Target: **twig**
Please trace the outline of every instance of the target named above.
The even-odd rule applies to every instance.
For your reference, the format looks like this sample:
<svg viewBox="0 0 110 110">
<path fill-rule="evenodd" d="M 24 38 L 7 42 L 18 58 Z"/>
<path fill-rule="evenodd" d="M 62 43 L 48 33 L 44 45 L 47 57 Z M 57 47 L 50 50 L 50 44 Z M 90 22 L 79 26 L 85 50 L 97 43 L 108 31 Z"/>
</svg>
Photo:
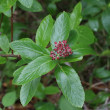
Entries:
<svg viewBox="0 0 110 110">
<path fill-rule="evenodd" d="M 82 81 L 82 84 L 90 87 L 91 88 L 102 91 L 109 92 L 110 92 L 110 89 L 106 88 L 94 87 L 95 86 L 92 87 L 89 83 Z"/>
<path fill-rule="evenodd" d="M 20 55 L 16 55 L 13 54 L 9 55 L 0 55 L 2 57 L 14 57 L 21 58 L 21 56 Z"/>
<path fill-rule="evenodd" d="M 11 43 L 13 40 L 13 6 L 11 9 Z M 12 53 L 13 55 L 13 51 L 12 49 Z"/>
<path fill-rule="evenodd" d="M 99 82 L 94 84 L 90 87 L 94 87 L 105 83 L 103 82 Z"/>
<path fill-rule="evenodd" d="M 4 16 L 2 12 L 0 23 L 0 27 L 1 29 L 1 25 L 3 20 L 3 16 Z"/>
<path fill-rule="evenodd" d="M 85 103 L 84 106 L 84 110 L 89 110 L 89 109 Z"/>
</svg>

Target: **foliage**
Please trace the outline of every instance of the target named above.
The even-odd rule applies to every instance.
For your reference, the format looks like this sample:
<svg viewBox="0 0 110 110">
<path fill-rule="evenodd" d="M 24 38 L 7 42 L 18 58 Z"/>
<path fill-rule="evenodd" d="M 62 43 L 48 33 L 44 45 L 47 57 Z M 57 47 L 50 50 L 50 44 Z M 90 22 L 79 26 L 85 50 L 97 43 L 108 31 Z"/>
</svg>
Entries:
<svg viewBox="0 0 110 110">
<path fill-rule="evenodd" d="M 13 84 L 12 88 L 7 88 L 8 92 L 4 95 L 2 99 L 2 103 L 5 107 L 12 106 L 20 96 L 20 101 L 23 106 L 27 106 L 34 96 L 40 101 L 34 105 L 36 110 L 82 110 L 84 106 L 84 102 L 89 104 L 90 108 L 95 109 L 100 109 L 100 105 L 104 108 L 104 102 L 109 98 L 110 94 L 106 92 L 95 91 L 96 88 L 92 84 L 94 81 L 94 79 L 100 79 L 102 85 L 110 80 L 110 72 L 109 68 L 110 60 L 109 62 L 110 52 L 110 21 L 109 23 L 110 15 L 110 2 L 103 0 L 83 0 L 75 5 L 73 10 L 73 5 L 69 12 L 64 11 L 59 13 L 57 5 L 65 1 L 57 0 L 47 0 L 46 3 L 48 3 L 46 9 L 49 13 L 47 16 L 47 12 L 43 20 L 41 21 L 37 21 L 37 23 L 29 22 L 32 23 L 32 29 L 24 24 L 20 23 L 14 23 L 14 29 L 11 28 L 11 33 L 9 28 L 13 26 L 9 24 L 9 17 L 13 18 L 12 17 L 12 9 L 16 14 L 16 10 L 21 10 L 21 12 L 25 12 L 25 11 L 36 19 L 36 12 L 42 12 L 44 7 L 39 1 L 35 0 L 0 0 L 0 18 L 1 22 L 0 35 L 0 63 L 3 67 L 0 71 L 2 71 L 2 76 L 0 73 L 1 83 L 1 88 L 4 82 L 4 78 L 7 77 L 6 83 L 11 80 L 12 84 Z M 61 95 L 61 92 L 64 95 L 59 98 L 58 106 L 49 102 L 47 97 L 59 94 Z M 84 80 L 91 84 L 85 83 L 92 89 L 88 89 L 84 86 L 82 86 Z M 29 38 L 29 33 L 34 34 L 35 38 L 33 40 L 33 37 Z M 10 56 L 11 54 L 14 58 L 9 57 L 5 58 L 3 54 Z M 103 58 L 104 56 L 107 61 L 107 66 Z M 39 25 L 36 32 L 36 24 L 40 24 Z M 24 18 L 27 19 L 27 25 L 30 18 Z M 105 39 L 103 44 L 102 42 L 101 39 Z M 89 66 L 92 69 L 89 73 Z M 70 5 L 74 1 L 70 0 Z M 12 33 L 14 37 L 14 40 L 12 40 Z M 103 34 L 104 38 L 100 35 Z M 44 102 L 45 99 L 48 102 Z M 18 87 L 14 86 L 17 85 Z"/>
</svg>

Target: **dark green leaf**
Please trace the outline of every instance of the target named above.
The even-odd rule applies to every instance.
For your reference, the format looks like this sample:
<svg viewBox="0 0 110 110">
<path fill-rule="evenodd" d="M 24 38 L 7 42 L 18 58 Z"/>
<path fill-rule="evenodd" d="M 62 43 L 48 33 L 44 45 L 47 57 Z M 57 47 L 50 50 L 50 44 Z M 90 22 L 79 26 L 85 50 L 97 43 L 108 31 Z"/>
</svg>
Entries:
<svg viewBox="0 0 110 110">
<path fill-rule="evenodd" d="M 95 37 L 92 31 L 90 31 L 92 30 L 85 26 L 80 26 L 76 28 L 76 29 L 78 36 L 76 43 L 72 46 L 73 48 L 71 49 L 77 49 L 79 47 L 87 46 L 93 43 L 94 43 L 95 39 Z"/>
<path fill-rule="evenodd" d="M 52 86 L 48 86 L 50 87 L 46 87 L 45 90 L 45 94 L 48 95 L 56 94 L 60 92 L 58 87 Z"/>
<path fill-rule="evenodd" d="M 90 19 L 88 23 L 89 23 L 90 28 L 94 31 L 98 31 L 99 27 L 99 23 L 97 19 Z"/>
<path fill-rule="evenodd" d="M 98 68 L 95 70 L 94 71 L 94 76 L 98 78 L 105 78 L 110 77 L 110 71 L 105 69 L 103 66 L 102 68 Z"/>
<path fill-rule="evenodd" d="M 7 58 L 1 57 L 0 58 L 0 64 L 5 64 L 7 60 L 5 59 Z"/>
<path fill-rule="evenodd" d="M 92 90 L 85 90 L 85 101 L 87 102 L 91 102 L 95 99 L 96 95 L 95 94 Z"/>
<path fill-rule="evenodd" d="M 30 82 L 26 84 L 22 85 L 20 93 L 20 100 L 23 106 L 26 106 L 30 101 L 35 94 L 37 87 L 40 81 L 40 78 L 37 78 L 35 79 Z"/>
<path fill-rule="evenodd" d="M 70 20 L 68 14 L 65 12 L 63 12 L 57 19 L 54 25 L 53 31 L 51 39 L 51 44 L 53 49 L 54 47 L 54 42 L 56 41 L 57 42 L 65 40 L 67 40 L 68 36 L 69 38 L 70 26 Z"/>
<path fill-rule="evenodd" d="M 109 35 L 110 33 L 110 21 L 109 23 L 110 19 L 110 9 L 107 10 L 102 13 L 102 23 L 105 29 L 108 33 Z"/>
<path fill-rule="evenodd" d="M 82 9 L 82 6 L 80 2 L 75 6 L 75 7 L 73 11 L 70 16 L 70 22 L 71 30 L 76 28 L 80 23 L 82 19 L 81 13 Z"/>
<path fill-rule="evenodd" d="M 110 57 L 110 50 L 104 50 L 101 54 L 101 56 L 106 56 Z"/>
<path fill-rule="evenodd" d="M 82 47 L 74 49 L 73 48 L 73 53 L 79 55 L 79 56 L 90 55 L 97 55 L 95 51 L 89 46 L 85 46 L 85 47 L 80 48 Z"/>
<path fill-rule="evenodd" d="M 56 61 L 51 60 L 51 57 L 49 56 L 43 56 L 39 57 L 33 61 L 28 64 L 23 70 L 20 75 L 15 76 L 13 82 L 15 84 L 21 85 L 31 81 L 34 79 L 39 77 L 47 73 L 53 69 L 56 65 Z"/>
<path fill-rule="evenodd" d="M 36 36 L 36 44 L 42 46 L 42 47 L 46 47 L 49 42 L 51 38 L 52 30 L 53 26 L 53 22 L 54 22 L 51 16 L 52 15 L 49 15 L 43 19 L 37 31 Z"/>
<path fill-rule="evenodd" d="M 36 108 L 36 110 L 55 110 L 55 107 L 52 103 L 48 102 L 50 103 L 45 103 Z"/>
<path fill-rule="evenodd" d="M 71 48 L 74 48 L 74 44 L 77 42 L 78 36 L 77 32 L 75 30 L 71 30 L 69 36 L 68 40 L 67 41 L 67 42 Z"/>
<path fill-rule="evenodd" d="M 55 70 L 55 74 L 57 82 L 63 93 L 63 94 L 73 106 L 78 107 L 82 107 L 84 103 L 85 97 L 84 91 L 79 78 L 77 74 L 74 70 L 74 69 L 68 66 L 64 65 L 61 66 L 60 66 L 56 69 Z"/>
</svg>

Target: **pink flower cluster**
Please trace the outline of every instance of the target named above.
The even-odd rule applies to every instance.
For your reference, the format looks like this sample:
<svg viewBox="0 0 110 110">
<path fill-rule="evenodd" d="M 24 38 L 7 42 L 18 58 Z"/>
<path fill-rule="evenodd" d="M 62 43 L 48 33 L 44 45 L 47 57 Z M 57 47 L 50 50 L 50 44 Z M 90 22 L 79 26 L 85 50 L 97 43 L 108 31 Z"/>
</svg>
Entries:
<svg viewBox="0 0 110 110">
<path fill-rule="evenodd" d="M 50 57 L 52 57 L 52 60 L 55 60 L 60 58 L 64 58 L 70 55 L 72 55 L 73 51 L 72 53 L 72 50 L 67 43 L 66 39 L 65 41 L 64 39 L 61 43 L 61 41 L 57 42 L 59 43 L 55 42 L 54 41 L 55 47 L 53 50 L 52 52 L 51 50 Z"/>
</svg>

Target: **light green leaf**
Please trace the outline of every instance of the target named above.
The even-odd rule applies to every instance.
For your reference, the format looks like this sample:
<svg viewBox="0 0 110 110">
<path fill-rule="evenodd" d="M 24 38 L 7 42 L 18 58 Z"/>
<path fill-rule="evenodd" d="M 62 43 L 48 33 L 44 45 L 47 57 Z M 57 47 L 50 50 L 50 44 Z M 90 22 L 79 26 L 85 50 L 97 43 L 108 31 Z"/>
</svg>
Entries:
<svg viewBox="0 0 110 110">
<path fill-rule="evenodd" d="M 53 26 L 53 22 L 54 22 L 51 16 L 52 15 L 49 15 L 45 17 L 42 21 L 37 31 L 36 36 L 36 44 L 41 45 L 39 46 L 46 47 L 47 46 L 51 38 L 52 30 Z"/>
<path fill-rule="evenodd" d="M 13 92 L 10 92 L 6 94 L 5 95 L 2 100 L 2 104 L 6 107 L 10 106 L 14 104 L 17 98 L 16 95 L 16 91 L 11 91 Z"/>
<path fill-rule="evenodd" d="M 22 59 L 20 60 L 16 63 L 16 66 L 21 66 L 27 63 L 27 62 Z"/>
<path fill-rule="evenodd" d="M 54 25 L 53 31 L 51 39 L 51 44 L 53 49 L 54 47 L 54 42 L 56 41 L 57 42 L 65 40 L 67 40 L 68 36 L 69 38 L 70 26 L 70 19 L 67 13 L 65 12 L 63 12 L 57 19 Z"/>
<path fill-rule="evenodd" d="M 41 5 L 38 1 L 34 0 L 33 1 L 33 3 L 31 7 L 29 8 L 26 7 L 19 3 L 18 2 L 18 6 L 22 9 L 26 11 L 33 12 L 39 12 L 43 10 Z"/>
<path fill-rule="evenodd" d="M 11 9 L 9 9 L 9 10 L 3 13 L 5 15 L 9 17 L 11 17 Z M 15 11 L 16 5 L 16 3 L 13 7 L 13 13 Z"/>
<path fill-rule="evenodd" d="M 102 23 L 105 29 L 108 33 L 109 35 L 110 33 L 110 21 L 109 23 L 110 19 L 110 9 L 107 10 L 102 13 L 102 20 L 101 18 L 102 22 Z"/>
<path fill-rule="evenodd" d="M 24 68 L 26 66 L 23 66 L 19 68 L 13 73 L 14 78 L 16 76 L 19 76 Z"/>
<path fill-rule="evenodd" d="M 43 48 L 35 44 L 32 40 L 28 39 L 25 39 L 21 40 L 15 41 L 11 43 L 11 48 L 15 51 L 19 53 L 17 54 L 19 54 L 24 58 L 22 59 L 29 60 L 33 60 L 38 57 L 40 56 L 47 55 L 49 54 L 46 49 Z"/>
<path fill-rule="evenodd" d="M 45 88 L 45 94 L 48 95 L 56 94 L 60 92 L 58 87 L 53 86 L 49 86 Z"/>
<path fill-rule="evenodd" d="M 33 80 L 34 79 L 39 77 L 47 73 L 53 69 L 56 65 L 57 64 L 56 61 L 53 61 L 50 56 L 43 56 L 39 57 L 33 61 L 28 64 L 23 70 L 20 75 L 15 76 L 13 82 L 15 84 L 16 84 L 20 85 L 25 84 Z"/>
<path fill-rule="evenodd" d="M 40 81 L 40 78 L 37 78 L 35 79 L 30 82 L 23 85 L 22 85 L 20 93 L 20 100 L 23 106 L 26 106 L 30 101 L 35 94 L 35 93 L 37 89 L 37 87 Z"/>
<path fill-rule="evenodd" d="M 5 59 L 7 58 L 1 57 L 0 58 L 0 64 L 5 64 L 7 60 Z"/>
<path fill-rule="evenodd" d="M 57 82 L 63 93 L 63 94 L 73 106 L 78 107 L 82 107 L 84 103 L 85 97 L 84 91 L 79 78 L 77 74 L 74 70 L 74 69 L 70 67 L 65 65 L 60 65 L 62 66 L 58 65 L 60 66 L 56 69 L 55 70 L 55 74 Z"/>
<path fill-rule="evenodd" d="M 0 35 L 0 47 L 4 52 L 8 53 L 9 49 L 9 41 L 6 35 Z"/>
<path fill-rule="evenodd" d="M 80 23 L 82 19 L 81 13 L 82 9 L 82 4 L 79 2 L 75 7 L 73 11 L 70 16 L 70 22 L 71 30 L 76 28 Z"/>
<path fill-rule="evenodd" d="M 33 0 L 18 0 L 22 5 L 28 8 L 30 8 L 32 6 L 33 2 Z"/>
<path fill-rule="evenodd" d="M 81 108 L 77 108 L 71 105 L 68 101 L 67 99 L 66 101 L 66 99 L 63 95 L 59 101 L 59 108 L 62 110 L 83 110 Z"/>
<path fill-rule="evenodd" d="M 8 11 L 16 2 L 18 0 L 0 0 L 0 13 Z"/>
</svg>

